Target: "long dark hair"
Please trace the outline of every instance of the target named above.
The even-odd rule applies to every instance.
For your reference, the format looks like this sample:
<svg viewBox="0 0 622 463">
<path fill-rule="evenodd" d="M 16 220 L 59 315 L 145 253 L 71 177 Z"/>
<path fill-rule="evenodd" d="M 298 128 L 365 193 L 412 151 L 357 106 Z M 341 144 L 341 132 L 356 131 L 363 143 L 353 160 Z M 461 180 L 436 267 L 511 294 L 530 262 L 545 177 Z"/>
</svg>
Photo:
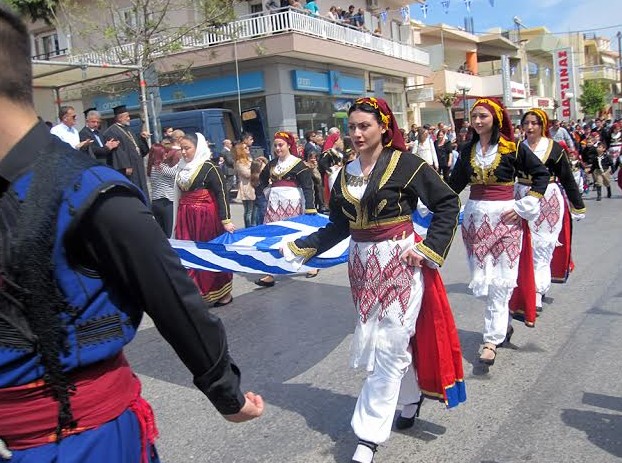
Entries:
<svg viewBox="0 0 622 463">
<path fill-rule="evenodd" d="M 498 144 L 501 136 L 500 129 L 499 120 L 493 115 L 493 123 L 491 137 L 490 141 L 490 145 Z M 470 153 L 473 146 L 475 146 L 480 139 L 480 136 L 471 125 L 469 128 L 471 138 L 467 146 L 467 152 Z"/>
<path fill-rule="evenodd" d="M 382 175 L 386 170 L 390 161 L 394 149 L 384 147 L 369 177 L 366 189 L 360 201 L 363 210 L 372 211 L 377 203 L 377 195 Z M 379 110 L 365 103 L 355 103 L 349 108 L 348 113 L 349 117 L 355 111 L 360 111 L 374 115 L 379 125 L 382 125 L 382 119 Z"/>
</svg>

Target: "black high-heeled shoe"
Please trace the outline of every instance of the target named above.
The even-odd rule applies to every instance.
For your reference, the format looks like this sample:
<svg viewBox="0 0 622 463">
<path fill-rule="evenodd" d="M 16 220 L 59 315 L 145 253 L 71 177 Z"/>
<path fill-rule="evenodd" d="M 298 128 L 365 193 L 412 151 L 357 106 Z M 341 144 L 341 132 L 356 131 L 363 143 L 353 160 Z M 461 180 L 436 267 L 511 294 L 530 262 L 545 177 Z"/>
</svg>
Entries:
<svg viewBox="0 0 622 463">
<path fill-rule="evenodd" d="M 419 401 L 411 405 L 417 405 L 416 411 L 413 417 L 409 418 L 402 417 L 401 414 L 397 419 L 395 425 L 395 429 L 401 430 L 410 428 L 415 424 L 415 419 L 419 417 L 422 404 L 425 399 L 422 395 Z"/>
<path fill-rule="evenodd" d="M 499 344 L 496 345 L 497 348 L 502 347 L 503 347 L 509 344 L 512 336 L 514 332 L 514 329 L 512 325 L 510 325 L 507 330 L 505 339 L 504 340 L 504 341 Z"/>
<path fill-rule="evenodd" d="M 372 451 L 372 458 L 371 462 L 373 463 L 373 456 L 376 453 L 378 445 L 372 442 L 359 439 L 357 445 L 358 446 L 359 445 L 364 446 L 368 448 Z M 357 460 L 354 459 L 354 456 L 350 463 L 362 463 L 361 461 Z"/>
</svg>

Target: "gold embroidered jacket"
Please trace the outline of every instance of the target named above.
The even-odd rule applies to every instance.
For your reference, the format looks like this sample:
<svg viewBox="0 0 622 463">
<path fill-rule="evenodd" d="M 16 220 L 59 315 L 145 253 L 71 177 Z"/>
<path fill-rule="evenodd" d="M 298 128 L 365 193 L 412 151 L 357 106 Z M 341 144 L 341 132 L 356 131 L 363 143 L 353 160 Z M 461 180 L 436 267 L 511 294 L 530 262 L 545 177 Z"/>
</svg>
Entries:
<svg viewBox="0 0 622 463">
<path fill-rule="evenodd" d="M 189 191 L 194 191 L 200 189 L 207 189 L 213 194 L 218 205 L 219 218 L 223 224 L 227 224 L 231 222 L 231 213 L 229 203 L 228 191 L 226 193 L 225 183 L 220 170 L 212 161 L 206 161 L 201 168 L 190 186 Z"/>
<path fill-rule="evenodd" d="M 278 158 L 273 158 L 260 173 L 259 186 L 261 191 L 275 182 L 282 180 L 295 182 L 302 190 L 305 201 L 305 214 L 313 214 L 317 213 L 315 206 L 315 200 L 312 173 L 308 166 L 300 159 L 287 170 L 285 172 L 278 174 L 274 170 L 278 162 Z"/>
<path fill-rule="evenodd" d="M 566 152 L 561 145 L 552 139 L 548 139 L 549 144 L 542 161 L 549 171 L 552 181 L 556 180 L 562 186 L 571 205 L 571 209 L 573 213 L 582 214 L 587 211 L 577 184 L 574 178 L 572 168 Z M 518 177 L 518 182 L 525 185 L 532 185 L 532 180 L 531 176 L 520 171 Z"/>
<path fill-rule="evenodd" d="M 434 213 L 426 238 L 416 245 L 417 250 L 439 266 L 443 264 L 457 228 L 460 209 L 460 201 L 458 197 L 436 172 L 424 160 L 409 152 L 402 152 L 386 148 L 382 155 L 390 155 L 389 165 L 381 178 L 373 210 L 365 210 L 359 201 L 348 192 L 348 182 L 352 178 L 347 172 L 347 166 L 342 169 L 331 193 L 330 206 L 330 221 L 328 225 L 309 236 L 290 243 L 290 249 L 297 255 L 301 255 L 308 259 L 327 250 L 349 236 L 351 229 L 366 229 L 411 221 L 419 199 Z"/>
<path fill-rule="evenodd" d="M 517 176 L 527 174 L 532 180 L 531 189 L 528 194 L 539 198 L 543 197 L 549 182 L 550 175 L 548 170 L 536 155 L 522 143 L 515 149 L 512 143 L 511 148 L 505 144 L 500 143 L 494 161 L 487 167 L 481 167 L 475 162 L 476 152 L 475 144 L 467 145 L 458 159 L 448 182 L 450 187 L 458 194 L 469 184 L 495 185 L 514 185 Z"/>
</svg>

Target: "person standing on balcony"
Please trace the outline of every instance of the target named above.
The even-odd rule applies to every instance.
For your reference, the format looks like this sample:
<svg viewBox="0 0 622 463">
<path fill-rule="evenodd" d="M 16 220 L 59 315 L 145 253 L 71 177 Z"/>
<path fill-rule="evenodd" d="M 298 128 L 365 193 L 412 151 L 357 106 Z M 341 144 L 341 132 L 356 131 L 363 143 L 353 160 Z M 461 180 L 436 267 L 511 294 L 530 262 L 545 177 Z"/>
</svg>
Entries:
<svg viewBox="0 0 622 463">
<path fill-rule="evenodd" d="M 307 0 L 306 5 L 305 3 L 304 9 L 308 11 L 311 15 L 317 16 L 320 14 L 320 10 L 315 1 L 316 0 Z"/>
<path fill-rule="evenodd" d="M 396 409 L 399 403 L 404 406 L 395 424 L 397 429 L 412 428 L 419 413 L 424 393 L 447 402 L 450 407 L 465 401 L 465 394 L 458 392 L 463 386 L 461 353 L 452 314 L 437 270 L 444 262 L 456 230 L 460 208 L 460 199 L 424 161 L 408 152 L 394 116 L 385 100 L 378 98 L 359 98 L 349 109 L 348 128 L 359 157 L 342 168 L 331 197 L 329 224 L 309 236 L 287 244 L 281 251 L 288 261 L 298 266 L 350 236 L 349 261 L 350 286 L 358 318 L 351 346 L 351 366 L 368 371 L 350 422 L 358 441 L 352 463 L 372 463 L 378 445 L 389 439 Z M 421 241 L 414 231 L 411 215 L 421 199 L 434 213 L 427 237 Z M 430 378 L 444 378 L 430 388 Z M 456 391 L 454 402 L 447 398 Z"/>
<path fill-rule="evenodd" d="M 149 148 L 147 141 L 150 135 L 147 131 L 142 131 L 138 138 L 129 128 L 131 118 L 129 113 L 124 105 L 114 107 L 115 123 L 106 130 L 103 135 L 107 143 L 108 141 L 115 140 L 119 142 L 118 146 L 112 150 L 112 167 L 124 175 L 137 186 L 148 196 L 148 191 L 146 175 L 143 159 L 149 152 Z"/>
</svg>

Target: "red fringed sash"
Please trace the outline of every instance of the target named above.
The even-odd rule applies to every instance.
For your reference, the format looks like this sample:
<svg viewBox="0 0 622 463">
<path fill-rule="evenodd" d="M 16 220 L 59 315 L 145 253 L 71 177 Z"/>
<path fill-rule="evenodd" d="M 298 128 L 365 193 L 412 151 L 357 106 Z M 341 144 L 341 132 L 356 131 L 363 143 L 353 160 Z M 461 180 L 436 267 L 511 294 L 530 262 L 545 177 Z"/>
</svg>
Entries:
<svg viewBox="0 0 622 463">
<path fill-rule="evenodd" d="M 519 259 L 519 264 L 517 286 L 514 290 L 509 303 L 510 314 L 516 319 L 524 321 L 525 325 L 529 327 L 534 327 L 536 319 L 536 296 L 535 275 L 533 263 L 533 251 L 529 226 L 527 220 L 522 220 L 523 230 L 522 247 Z"/>
<path fill-rule="evenodd" d="M 562 225 L 558 240 L 561 246 L 556 246 L 554 251 L 552 260 L 550 265 L 551 271 L 551 281 L 557 283 L 564 283 L 566 282 L 570 272 L 574 269 L 574 265 L 571 254 L 572 230 L 572 221 L 570 208 L 567 202 L 566 203 Z"/>
<path fill-rule="evenodd" d="M 429 268 L 424 264 L 422 268 L 424 287 L 421 309 L 416 322 L 416 334 L 411 340 L 411 346 L 413 354 L 413 360 L 417 373 L 418 382 L 423 394 L 431 398 L 443 401 L 449 407 L 453 407 L 466 400 L 466 396 L 460 342 L 445 288 L 438 270 Z M 415 241 L 421 241 L 420 237 L 415 234 Z"/>
</svg>

